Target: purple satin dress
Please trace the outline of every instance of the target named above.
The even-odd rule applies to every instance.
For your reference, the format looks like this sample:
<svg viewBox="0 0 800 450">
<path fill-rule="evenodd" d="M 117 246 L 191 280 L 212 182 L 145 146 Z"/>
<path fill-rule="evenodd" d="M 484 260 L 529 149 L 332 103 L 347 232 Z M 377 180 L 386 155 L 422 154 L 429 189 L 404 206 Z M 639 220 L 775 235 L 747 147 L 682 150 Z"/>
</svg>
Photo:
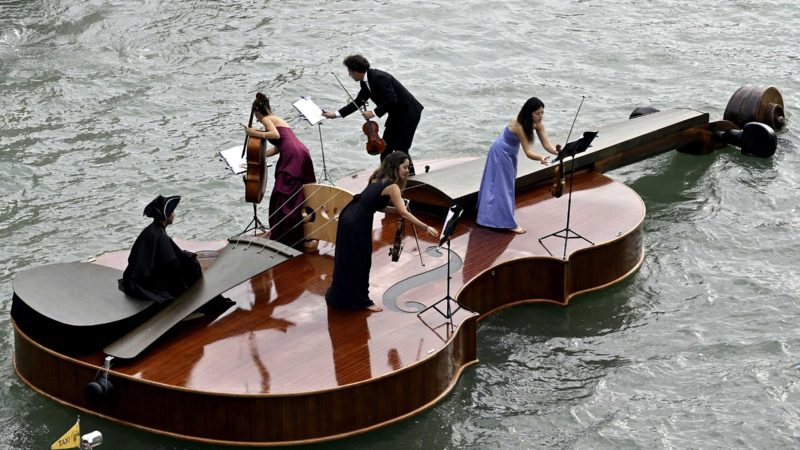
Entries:
<svg viewBox="0 0 800 450">
<path fill-rule="evenodd" d="M 316 178 L 310 153 L 306 146 L 298 139 L 291 128 L 278 126 L 277 128 L 281 139 L 269 141 L 279 149 L 279 156 L 275 168 L 275 181 L 269 202 L 269 210 L 270 238 L 297 249 L 302 250 L 304 235 L 303 231 L 301 206 L 305 198 L 302 191 L 302 185 L 309 183 L 316 183 Z"/>
</svg>

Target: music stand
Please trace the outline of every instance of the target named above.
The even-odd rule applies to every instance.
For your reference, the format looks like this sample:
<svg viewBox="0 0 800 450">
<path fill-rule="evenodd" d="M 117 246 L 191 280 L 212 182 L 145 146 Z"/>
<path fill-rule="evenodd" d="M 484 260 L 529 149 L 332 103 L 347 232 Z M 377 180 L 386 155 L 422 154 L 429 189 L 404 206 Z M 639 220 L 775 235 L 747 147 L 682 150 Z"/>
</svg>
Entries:
<svg viewBox="0 0 800 450">
<path fill-rule="evenodd" d="M 253 211 L 254 209 L 253 217 L 249 224 L 245 228 L 239 235 L 243 235 L 250 231 L 254 231 L 254 236 L 258 235 L 258 231 L 265 233 L 270 230 L 262 223 L 258 217 L 257 212 L 257 203 L 253 202 Z"/>
<path fill-rule="evenodd" d="M 416 317 L 419 317 L 428 310 L 434 309 L 447 319 L 452 329 L 453 323 L 452 316 L 463 307 L 451 296 L 450 289 L 451 272 L 450 271 L 450 261 L 451 257 L 450 240 L 454 233 L 457 222 L 463 212 L 463 208 L 457 205 L 452 205 L 449 210 L 440 236 L 439 249 L 446 241 L 447 245 L 447 281 L 446 296 L 429 306 L 418 312 Z M 439 308 L 439 304 L 444 302 L 446 306 L 444 312 Z M 451 302 L 457 305 L 455 309 L 452 308 Z"/>
<path fill-rule="evenodd" d="M 320 143 L 323 167 L 321 181 L 327 181 L 332 185 L 336 185 L 329 176 L 326 165 L 323 141 L 321 129 L 322 121 L 324 118 L 322 109 L 317 106 L 310 98 L 304 96 L 294 103 L 293 106 L 303 117 L 311 125 L 317 125 L 319 134 Z"/>
<path fill-rule="evenodd" d="M 570 228 L 571 204 L 572 191 L 574 172 L 574 160 L 576 154 L 584 152 L 590 147 L 598 132 L 592 132 L 586 131 L 580 139 L 569 143 L 562 149 L 553 161 L 560 163 L 563 175 L 564 161 L 567 157 L 572 157 L 571 161 L 569 179 L 568 205 L 566 219 L 566 226 L 560 230 L 539 238 L 539 242 L 552 257 L 553 255 L 542 240 L 552 237 L 556 237 L 564 239 L 564 250 L 562 258 L 566 259 L 567 246 L 569 239 L 581 239 L 592 245 L 596 245 L 593 242 L 582 236 Z"/>
</svg>

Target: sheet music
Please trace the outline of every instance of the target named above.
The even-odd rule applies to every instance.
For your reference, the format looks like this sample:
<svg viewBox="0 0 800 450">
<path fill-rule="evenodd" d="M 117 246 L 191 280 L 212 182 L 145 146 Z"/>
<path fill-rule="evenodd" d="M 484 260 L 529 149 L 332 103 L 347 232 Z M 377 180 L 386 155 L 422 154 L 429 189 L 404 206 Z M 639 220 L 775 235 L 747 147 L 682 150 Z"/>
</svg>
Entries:
<svg viewBox="0 0 800 450">
<path fill-rule="evenodd" d="M 220 155 L 234 175 L 244 173 L 247 169 L 247 158 L 242 156 L 242 146 L 236 146 L 219 152 Z M 273 165 L 267 161 L 267 168 Z"/>
<path fill-rule="evenodd" d="M 293 104 L 295 108 L 311 125 L 315 125 L 324 118 L 322 114 L 323 113 L 322 109 L 318 106 L 308 97 L 302 97 Z"/>
<path fill-rule="evenodd" d="M 239 174 L 246 171 L 247 164 L 246 159 L 242 157 L 242 150 L 241 146 L 237 146 L 219 152 L 220 155 L 226 163 L 230 170 L 235 174 Z"/>
<path fill-rule="evenodd" d="M 440 233 L 440 238 L 439 248 L 451 237 L 455 230 L 455 226 L 457 221 L 460 217 L 463 212 L 462 208 L 454 204 L 448 211 L 444 224 Z"/>
</svg>

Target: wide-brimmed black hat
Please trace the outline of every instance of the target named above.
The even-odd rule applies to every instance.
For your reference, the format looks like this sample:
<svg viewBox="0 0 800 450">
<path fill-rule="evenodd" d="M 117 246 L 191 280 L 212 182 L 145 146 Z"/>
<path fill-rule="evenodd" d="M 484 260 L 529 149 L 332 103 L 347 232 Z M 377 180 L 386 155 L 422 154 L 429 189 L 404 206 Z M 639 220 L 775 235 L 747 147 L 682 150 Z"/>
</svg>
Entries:
<svg viewBox="0 0 800 450">
<path fill-rule="evenodd" d="M 172 214 L 180 201 L 181 197 L 177 195 L 173 196 L 164 197 L 160 194 L 144 208 L 143 215 L 158 220 L 164 220 Z"/>
</svg>

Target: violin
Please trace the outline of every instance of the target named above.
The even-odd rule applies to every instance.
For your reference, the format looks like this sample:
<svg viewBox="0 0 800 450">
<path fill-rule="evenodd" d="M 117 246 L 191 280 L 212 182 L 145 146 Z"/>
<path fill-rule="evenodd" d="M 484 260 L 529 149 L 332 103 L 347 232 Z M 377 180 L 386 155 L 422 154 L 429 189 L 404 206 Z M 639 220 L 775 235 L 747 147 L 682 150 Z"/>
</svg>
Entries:
<svg viewBox="0 0 800 450">
<path fill-rule="evenodd" d="M 386 145 L 384 140 L 379 135 L 379 124 L 366 118 L 366 123 L 362 126 L 362 130 L 368 138 L 366 145 L 366 150 L 368 154 L 373 155 L 381 154 L 385 149 Z"/>
<path fill-rule="evenodd" d="M 405 220 L 402 215 L 398 219 L 397 226 L 392 247 L 391 247 L 389 252 L 392 262 L 396 262 L 398 261 L 403 248 L 403 243 L 402 243 L 405 231 Z"/>
<path fill-rule="evenodd" d="M 555 167 L 554 174 L 553 182 L 550 188 L 550 192 L 554 198 L 560 198 L 563 193 L 563 189 L 565 185 L 565 180 L 563 170 L 563 159 L 559 159 L 559 164 Z M 556 150 L 560 151 L 562 146 L 558 145 Z"/>
<path fill-rule="evenodd" d="M 397 262 L 403 249 L 403 240 L 405 232 L 405 220 L 403 216 L 399 215 L 392 247 L 391 247 L 389 252 L 392 262 Z M 411 202 L 407 199 L 402 199 L 407 210 Z M 420 260 L 423 267 L 425 265 L 420 253 Z M 415 239 L 416 237 L 416 229 L 414 229 Z M 419 246 L 418 240 L 417 245 Z"/>
<path fill-rule="evenodd" d="M 362 130 L 367 137 L 366 150 L 369 155 L 377 155 L 383 153 L 386 146 L 385 141 L 379 136 L 379 127 L 378 123 L 365 118 L 366 123 L 362 126 Z M 358 107 L 360 111 L 366 112 L 367 110 L 366 101 L 362 108 L 358 106 L 358 105 L 335 73 L 331 72 L 334 76 L 339 84 L 348 96 L 351 102 Z"/>
<path fill-rule="evenodd" d="M 264 139 L 256 137 L 246 136 L 243 151 L 246 155 L 247 167 L 246 173 L 244 178 L 245 186 L 245 200 L 250 203 L 258 204 L 262 201 L 265 191 L 267 174 L 266 167 L 266 145 L 264 145 Z M 251 128 L 254 114 L 254 109 L 252 109 L 247 128 Z"/>
</svg>

